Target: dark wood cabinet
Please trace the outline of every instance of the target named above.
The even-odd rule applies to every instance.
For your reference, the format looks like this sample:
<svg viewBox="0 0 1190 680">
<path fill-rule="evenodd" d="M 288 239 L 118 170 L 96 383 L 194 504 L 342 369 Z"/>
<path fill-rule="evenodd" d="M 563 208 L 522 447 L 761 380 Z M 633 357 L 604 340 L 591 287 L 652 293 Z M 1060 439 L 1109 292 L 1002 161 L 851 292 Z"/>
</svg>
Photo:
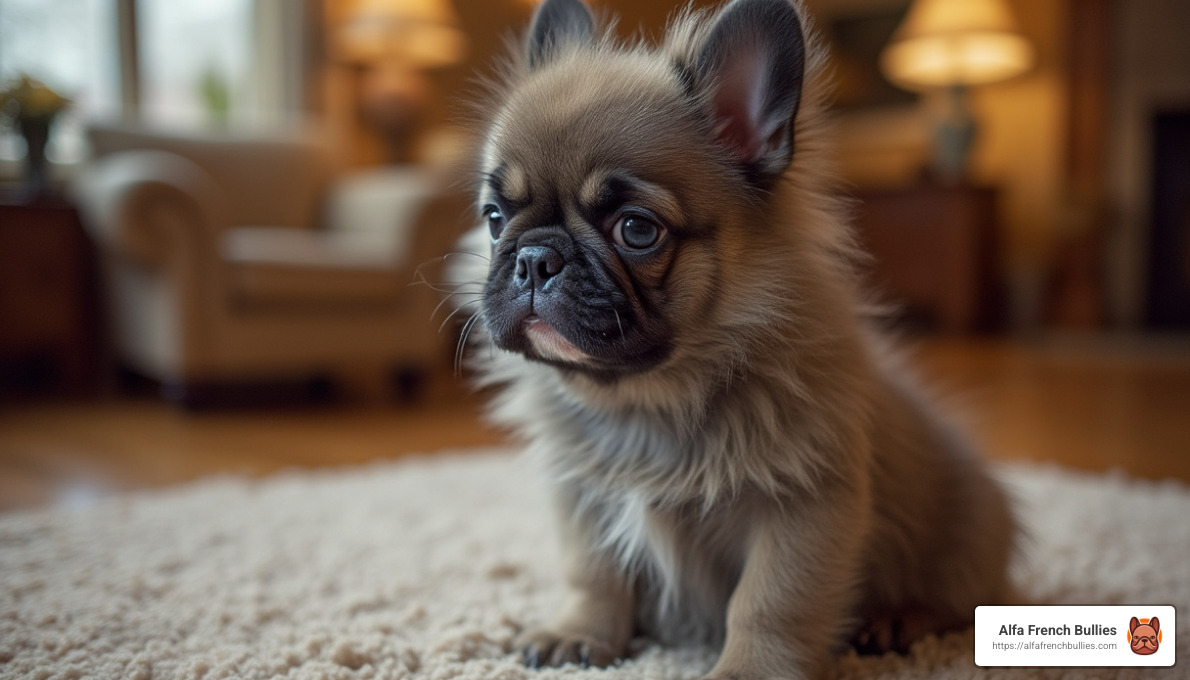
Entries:
<svg viewBox="0 0 1190 680">
<path fill-rule="evenodd" d="M 25 199 L 16 191 L 0 187 L 0 391 L 81 393 L 93 389 L 97 357 L 96 304 L 92 251 L 75 209 L 62 198 Z"/>
<path fill-rule="evenodd" d="M 855 224 L 860 244 L 873 257 L 868 267 L 869 282 L 881 299 L 897 306 L 900 316 L 913 325 L 948 333 L 983 332 L 998 329 L 1003 320 L 1003 298 L 998 267 L 997 193 L 994 189 L 968 186 L 949 187 L 922 183 L 908 188 L 858 191 Z"/>
</svg>

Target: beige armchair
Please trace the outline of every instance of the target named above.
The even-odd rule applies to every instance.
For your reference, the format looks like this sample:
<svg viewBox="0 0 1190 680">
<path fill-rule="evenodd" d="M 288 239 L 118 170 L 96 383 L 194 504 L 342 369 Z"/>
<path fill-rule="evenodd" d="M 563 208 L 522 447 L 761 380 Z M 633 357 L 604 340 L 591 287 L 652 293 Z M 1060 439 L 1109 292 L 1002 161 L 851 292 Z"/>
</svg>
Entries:
<svg viewBox="0 0 1190 680">
<path fill-rule="evenodd" d="M 445 189 L 447 173 L 406 167 L 335 176 L 327 149 L 306 137 L 176 136 L 120 127 L 94 127 L 88 132 L 95 159 L 79 176 L 73 189 L 84 221 L 97 244 L 108 295 L 109 327 L 116 356 L 131 368 L 161 381 L 171 395 L 188 401 L 216 386 L 315 376 L 384 376 L 397 369 L 415 376 L 441 360 L 440 337 L 430 317 L 439 296 L 424 286 L 412 284 L 419 264 L 428 280 L 436 280 L 441 258 L 460 231 L 465 202 Z"/>
</svg>

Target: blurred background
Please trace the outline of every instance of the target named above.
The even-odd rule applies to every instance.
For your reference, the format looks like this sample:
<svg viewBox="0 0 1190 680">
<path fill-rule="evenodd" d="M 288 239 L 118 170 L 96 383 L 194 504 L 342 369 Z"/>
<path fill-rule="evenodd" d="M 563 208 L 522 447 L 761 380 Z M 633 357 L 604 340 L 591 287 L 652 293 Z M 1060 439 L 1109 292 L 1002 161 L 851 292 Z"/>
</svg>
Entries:
<svg viewBox="0 0 1190 680">
<path fill-rule="evenodd" d="M 288 467 L 336 466 L 508 441 L 481 420 L 482 402 L 457 366 L 456 345 L 470 309 L 452 318 L 438 285 L 443 258 L 474 213 L 466 193 L 478 84 L 532 16 L 533 0 L 0 0 L 0 509 L 87 502 L 113 492 L 166 485 L 216 473 L 264 474 Z M 928 377 L 956 402 L 991 456 L 1190 481 L 1190 45 L 1190 4 L 1182 0 L 805 0 L 833 55 L 839 169 L 854 206 L 857 235 L 873 255 L 863 273 L 895 310 L 888 318 Z M 593 0 L 595 10 L 618 16 L 621 35 L 656 38 L 677 4 L 668 0 Z"/>
</svg>

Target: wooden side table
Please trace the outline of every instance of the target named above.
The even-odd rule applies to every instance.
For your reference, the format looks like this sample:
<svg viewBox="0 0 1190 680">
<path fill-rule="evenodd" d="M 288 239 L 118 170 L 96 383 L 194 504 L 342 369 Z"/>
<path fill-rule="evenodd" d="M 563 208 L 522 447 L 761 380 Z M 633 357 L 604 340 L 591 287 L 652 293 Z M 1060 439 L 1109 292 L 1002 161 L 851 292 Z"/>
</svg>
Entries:
<svg viewBox="0 0 1190 680">
<path fill-rule="evenodd" d="M 949 187 L 925 183 L 901 189 L 859 191 L 855 224 L 861 244 L 873 257 L 869 281 L 885 299 L 899 305 L 911 320 L 924 322 L 927 327 L 946 333 L 969 333 L 999 329 L 1003 319 L 1003 295 L 998 269 L 998 244 L 997 193 L 994 189 L 968 186 Z"/>
<path fill-rule="evenodd" d="M 37 392 L 84 393 L 94 390 L 99 349 L 97 342 L 97 296 L 92 249 L 73 206 L 60 197 L 26 199 L 17 189 L 0 186 L 0 392 Z"/>
</svg>

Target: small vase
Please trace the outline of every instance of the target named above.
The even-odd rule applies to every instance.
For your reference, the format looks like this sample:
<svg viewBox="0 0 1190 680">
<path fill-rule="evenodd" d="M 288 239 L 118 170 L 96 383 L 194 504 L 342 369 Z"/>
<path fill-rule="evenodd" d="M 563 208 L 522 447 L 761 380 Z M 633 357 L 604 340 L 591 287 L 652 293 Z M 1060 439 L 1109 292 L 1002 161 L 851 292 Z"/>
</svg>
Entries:
<svg viewBox="0 0 1190 680">
<path fill-rule="evenodd" d="M 49 193 L 50 185 L 46 155 L 46 148 L 53 117 L 54 116 L 17 116 L 17 127 L 26 142 L 25 173 L 24 177 L 25 191 L 30 197 L 39 197 Z"/>
</svg>

